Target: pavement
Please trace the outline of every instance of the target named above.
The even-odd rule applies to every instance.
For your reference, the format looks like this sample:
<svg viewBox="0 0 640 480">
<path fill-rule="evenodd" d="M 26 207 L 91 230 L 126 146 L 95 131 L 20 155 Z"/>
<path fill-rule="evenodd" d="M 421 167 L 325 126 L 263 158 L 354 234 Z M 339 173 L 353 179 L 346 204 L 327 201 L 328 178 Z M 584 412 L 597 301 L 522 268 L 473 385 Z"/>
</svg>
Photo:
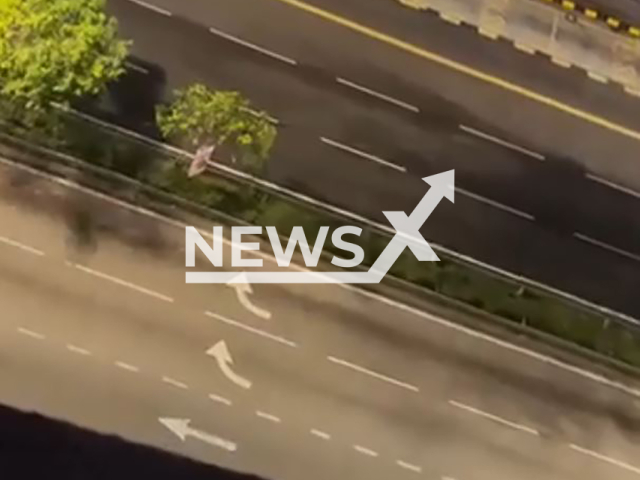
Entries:
<svg viewBox="0 0 640 480">
<path fill-rule="evenodd" d="M 534 479 L 634 479 L 640 474 L 636 451 L 640 435 L 640 385 L 632 381 L 623 383 L 510 342 L 470 330 L 426 311 L 415 310 L 379 296 L 342 286 L 256 285 L 249 301 L 271 313 L 269 320 L 255 316 L 243 306 L 232 288 L 184 284 L 184 228 L 172 221 L 7 162 L 0 165 L 0 301 L 4 309 L 0 322 L 0 403 L 94 431 L 169 451 L 221 467 L 275 479 L 383 479 L 424 478 L 465 480 L 505 478 Z M 230 358 L 214 356 L 224 342 Z M 265 255 L 266 267 L 273 268 L 273 260 Z"/>
<path fill-rule="evenodd" d="M 279 0 L 257 0 L 179 3 L 161 0 L 152 8 L 126 0 L 111 0 L 107 6 L 118 17 L 123 36 L 134 39 L 130 74 L 111 93 L 111 119 L 152 134 L 152 107 L 175 88 L 200 80 L 215 88 L 239 89 L 281 122 L 280 135 L 265 175 L 270 180 L 386 224 L 382 210 L 411 210 L 426 191 L 420 177 L 455 168 L 459 195 L 455 206 L 445 205 L 432 216 L 423 231 L 428 239 L 471 257 L 638 317 L 640 302 L 635 286 L 640 275 L 640 227 L 636 213 L 640 188 L 640 144 L 638 100 L 620 91 L 497 42 L 481 39 L 474 33 L 416 13 L 391 2 L 335 2 L 323 0 L 313 8 L 332 9 L 339 18 L 294 7 Z M 346 17 L 375 29 L 382 25 L 387 36 L 342 22 Z"/>
</svg>

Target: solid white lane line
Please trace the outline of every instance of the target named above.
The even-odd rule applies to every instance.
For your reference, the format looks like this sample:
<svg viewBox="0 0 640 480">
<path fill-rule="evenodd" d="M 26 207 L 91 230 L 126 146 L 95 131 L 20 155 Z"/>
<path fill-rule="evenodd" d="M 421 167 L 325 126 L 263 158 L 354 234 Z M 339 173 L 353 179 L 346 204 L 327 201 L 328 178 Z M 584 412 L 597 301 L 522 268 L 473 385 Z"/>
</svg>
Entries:
<svg viewBox="0 0 640 480">
<path fill-rule="evenodd" d="M 496 31 L 486 29 L 482 27 L 477 27 L 477 30 L 480 35 L 490 39 L 492 40 L 496 40 L 500 37 L 499 33 L 495 32 Z"/>
<path fill-rule="evenodd" d="M 576 238 L 590 244 L 620 255 L 638 262 L 640 262 L 640 255 L 629 252 L 601 241 L 575 231 L 572 235 Z"/>
<path fill-rule="evenodd" d="M 155 5 L 146 2 L 142 0 L 129 0 L 132 2 L 143 7 L 169 17 L 173 15 L 171 12 Z"/>
<path fill-rule="evenodd" d="M 0 236 L 0 242 L 13 247 L 38 256 L 45 256 L 44 252 L 41 251 L 32 247 L 16 241 L 5 237 Z"/>
<path fill-rule="evenodd" d="M 419 108 L 415 106 L 408 103 L 385 94 L 379 92 L 364 86 L 340 77 L 336 77 L 336 81 L 341 84 L 386 101 L 402 108 L 406 109 L 415 113 L 419 113 Z"/>
<path fill-rule="evenodd" d="M 629 87 L 625 87 L 624 90 L 627 94 L 638 97 L 640 97 L 640 90 L 634 89 Z"/>
<path fill-rule="evenodd" d="M 586 178 L 621 192 L 635 197 L 640 199 L 640 193 L 627 187 L 622 186 L 613 182 L 598 176 L 590 174 L 586 174 Z"/>
<path fill-rule="evenodd" d="M 574 444 L 570 444 L 570 448 L 578 452 L 596 459 L 607 463 L 628 471 L 637 474 L 635 475 L 640 475 L 640 468 L 615 459 L 593 451 L 584 448 Z"/>
<path fill-rule="evenodd" d="M 353 446 L 354 450 L 366 456 L 373 457 L 377 457 L 379 456 L 378 452 L 377 452 L 366 447 L 364 447 L 360 445 L 354 444 Z"/>
<path fill-rule="evenodd" d="M 527 213 L 493 200 L 487 198 L 474 193 L 470 192 L 459 187 L 455 187 L 456 192 L 473 199 L 497 208 L 520 217 L 530 221 L 535 221 L 535 217 Z"/>
<path fill-rule="evenodd" d="M 231 406 L 232 402 L 228 399 L 224 397 L 214 394 L 209 394 L 208 398 L 215 402 L 223 404 L 227 406 Z"/>
<path fill-rule="evenodd" d="M 587 74 L 589 78 L 600 83 L 607 84 L 609 80 L 608 79 L 608 78 L 600 74 L 594 72 L 588 71 Z"/>
<path fill-rule="evenodd" d="M 88 350 L 71 344 L 67 344 L 66 346 L 67 350 L 68 350 L 74 353 L 86 356 L 90 356 L 91 352 Z"/>
<path fill-rule="evenodd" d="M 343 144 L 334 140 L 329 139 L 325 137 L 320 137 L 320 140 L 324 143 L 328 145 L 336 148 L 343 151 L 356 155 L 384 166 L 405 173 L 407 171 L 405 167 L 401 166 L 383 159 L 379 157 L 362 151 L 349 146 Z"/>
<path fill-rule="evenodd" d="M 205 311 L 205 315 L 209 316 L 229 325 L 239 328 L 257 335 L 293 348 L 297 348 L 298 345 L 294 342 L 286 339 L 282 337 L 274 335 L 268 332 L 259 329 L 228 318 L 218 314 L 209 311 Z"/>
<path fill-rule="evenodd" d="M 373 371 L 355 364 L 349 362 L 332 356 L 328 356 L 327 359 L 331 362 L 348 368 L 353 370 L 373 377 L 386 382 L 405 389 L 415 392 L 419 392 L 419 388 L 415 386 L 396 379 Z"/>
<path fill-rule="evenodd" d="M 462 22 L 460 18 L 449 14 L 444 12 L 439 12 L 439 15 L 441 19 L 449 23 L 460 26 Z"/>
<path fill-rule="evenodd" d="M 126 65 L 126 66 L 132 70 L 136 71 L 143 74 L 147 75 L 149 74 L 149 70 L 145 69 L 145 68 L 128 61 L 127 60 Z"/>
<path fill-rule="evenodd" d="M 25 328 L 20 327 L 16 329 L 19 333 L 32 338 L 39 340 L 43 340 L 46 338 L 45 335 L 39 333 Z"/>
<path fill-rule="evenodd" d="M 114 362 L 114 363 L 117 367 L 130 372 L 137 373 L 139 372 L 139 368 L 133 365 L 124 362 L 118 361 Z"/>
<path fill-rule="evenodd" d="M 330 434 L 327 433 L 323 431 L 316 429 L 311 429 L 310 432 L 313 435 L 324 440 L 330 440 L 331 438 Z"/>
<path fill-rule="evenodd" d="M 294 66 L 298 64 L 296 61 L 290 58 L 272 51 L 239 38 L 221 31 L 212 27 L 209 29 L 212 34 L 219 36 L 228 40 L 232 42 L 248 48 L 270 57 Z"/>
<path fill-rule="evenodd" d="M 504 147 L 518 152 L 540 161 L 545 161 L 545 156 L 539 153 L 508 141 L 504 140 L 471 127 L 461 124 L 458 127 L 463 131 L 469 134 L 483 139 L 497 144 Z"/>
<path fill-rule="evenodd" d="M 175 300 L 172 298 L 154 291 L 119 278 L 98 271 L 78 264 L 70 264 L 68 264 L 83 272 L 89 274 L 135 291 L 152 297 L 172 304 Z"/>
<path fill-rule="evenodd" d="M 164 376 L 162 379 L 163 382 L 178 388 L 187 390 L 189 387 L 184 383 L 174 379 L 173 378 Z"/>
<path fill-rule="evenodd" d="M 514 47 L 518 50 L 528 54 L 534 55 L 537 51 L 532 47 L 528 45 L 516 42 L 514 42 Z"/>
<path fill-rule="evenodd" d="M 539 436 L 539 432 L 534 429 L 505 419 L 478 409 L 450 399 L 449 404 L 466 412 L 471 413 L 509 427 L 535 436 Z"/>
<path fill-rule="evenodd" d="M 281 419 L 278 417 L 274 415 L 261 411 L 258 410 L 254 413 L 260 418 L 270 421 L 274 423 L 281 423 Z"/>
<path fill-rule="evenodd" d="M 409 470 L 415 473 L 419 473 L 423 472 L 421 467 L 414 464 L 409 463 L 402 460 L 397 460 L 396 463 L 399 467 Z"/>
<path fill-rule="evenodd" d="M 552 57 L 551 60 L 555 65 L 565 68 L 569 68 L 572 66 L 571 62 L 565 60 L 557 57 Z"/>
</svg>

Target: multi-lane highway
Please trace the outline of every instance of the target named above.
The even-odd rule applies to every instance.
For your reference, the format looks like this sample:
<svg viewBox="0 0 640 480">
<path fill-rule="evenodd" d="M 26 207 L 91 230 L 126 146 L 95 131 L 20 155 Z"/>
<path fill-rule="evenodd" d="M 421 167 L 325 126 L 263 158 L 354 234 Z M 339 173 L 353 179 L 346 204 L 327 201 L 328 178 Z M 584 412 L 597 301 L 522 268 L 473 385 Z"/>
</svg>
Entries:
<svg viewBox="0 0 640 480">
<path fill-rule="evenodd" d="M 269 179 L 384 223 L 383 210 L 410 210 L 425 191 L 420 177 L 455 167 L 459 186 L 457 204 L 439 209 L 425 227 L 425 236 L 444 246 L 614 308 L 640 315 L 640 300 L 635 292 L 640 273 L 640 224 L 636 213 L 640 200 L 640 132 L 640 118 L 635 114 L 640 101 L 616 88 L 594 82 L 581 73 L 563 69 L 545 59 L 524 54 L 507 45 L 480 38 L 476 33 L 402 8 L 393 2 L 319 2 L 320 11 L 298 2 L 267 0 L 178 2 L 158 0 L 153 8 L 126 0 L 110 0 L 108 9 L 118 17 L 123 35 L 134 40 L 131 76 L 113 96 L 124 120 L 144 118 L 146 108 L 175 88 L 198 80 L 218 88 L 239 89 L 282 122 L 280 137 L 266 174 Z"/>
<path fill-rule="evenodd" d="M 637 446 L 640 439 L 640 391 L 637 386 L 591 373 L 588 366 L 575 367 L 532 350 L 466 329 L 443 318 L 342 286 L 255 286 L 250 301 L 272 314 L 268 320 L 247 311 L 231 288 L 184 284 L 184 229 L 178 224 L 3 162 L 0 168 L 0 303 L 3 309 L 0 323 L 1 403 L 210 462 L 276 479 L 360 478 L 364 479 L 443 478 L 466 480 L 505 478 L 563 480 L 638 477 Z M 94 221 L 77 252 L 72 228 L 76 210 L 90 213 Z"/>
</svg>

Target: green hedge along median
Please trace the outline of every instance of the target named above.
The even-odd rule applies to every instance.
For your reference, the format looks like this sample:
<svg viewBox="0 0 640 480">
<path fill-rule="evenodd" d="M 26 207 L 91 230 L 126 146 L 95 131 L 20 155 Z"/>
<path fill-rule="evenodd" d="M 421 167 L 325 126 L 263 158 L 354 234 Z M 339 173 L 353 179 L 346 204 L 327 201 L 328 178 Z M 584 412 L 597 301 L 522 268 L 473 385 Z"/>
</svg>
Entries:
<svg viewBox="0 0 640 480">
<path fill-rule="evenodd" d="M 73 115 L 61 115 L 54 133 L 50 130 L 45 133 L 4 124 L 4 130 L 19 137 L 115 171 L 183 198 L 255 225 L 276 227 L 285 236 L 296 224 L 304 227 L 307 238 L 314 239 L 320 226 L 327 225 L 334 229 L 349 222 L 313 207 L 261 189 L 232 177 L 208 174 L 190 180 L 186 175 L 187 162 L 184 157 L 170 154 L 148 144 L 91 123 Z M 524 286 L 441 254 L 441 262 L 418 262 L 407 248 L 391 270 L 391 275 L 511 322 L 529 327 L 599 353 L 634 367 L 640 367 L 640 330 L 634 328 L 556 296 Z M 365 249 L 366 257 L 363 266 L 371 266 L 391 237 L 363 226 L 364 232 L 357 242 Z M 328 252 L 343 254 L 329 242 L 325 247 Z"/>
</svg>

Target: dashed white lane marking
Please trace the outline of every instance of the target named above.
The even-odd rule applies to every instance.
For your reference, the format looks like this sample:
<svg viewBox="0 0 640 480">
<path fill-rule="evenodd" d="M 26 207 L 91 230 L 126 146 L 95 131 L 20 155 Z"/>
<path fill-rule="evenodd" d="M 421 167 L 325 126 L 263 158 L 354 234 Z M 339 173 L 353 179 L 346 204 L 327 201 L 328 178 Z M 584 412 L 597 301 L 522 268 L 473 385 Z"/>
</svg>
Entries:
<svg viewBox="0 0 640 480">
<path fill-rule="evenodd" d="M 528 54 L 534 55 L 536 52 L 535 48 L 532 47 L 528 45 L 516 42 L 514 42 L 514 47 L 518 50 Z"/>
<path fill-rule="evenodd" d="M 563 59 L 556 57 L 552 57 L 551 60 L 555 65 L 565 68 L 570 68 L 572 65 L 572 63 Z"/>
<path fill-rule="evenodd" d="M 184 383 L 174 379 L 173 378 L 164 376 L 162 379 L 163 382 L 173 386 L 177 388 L 184 389 L 188 389 L 188 386 Z"/>
<path fill-rule="evenodd" d="M 215 402 L 223 404 L 227 406 L 231 406 L 232 402 L 228 399 L 224 397 L 214 394 L 209 394 L 208 396 L 210 400 L 214 401 Z"/>
<path fill-rule="evenodd" d="M 462 21 L 460 18 L 443 12 L 439 12 L 439 15 L 441 19 L 449 23 L 456 25 L 461 25 Z"/>
<path fill-rule="evenodd" d="M 173 303 L 175 299 L 162 294 L 119 278 L 95 270 L 78 264 L 67 264 L 83 272 L 97 277 L 127 288 L 152 297 L 169 303 Z"/>
<path fill-rule="evenodd" d="M 456 192 L 473 199 L 497 208 L 530 221 L 535 221 L 535 217 L 532 215 L 522 211 L 493 200 L 468 191 L 463 189 L 459 187 L 455 187 Z"/>
<path fill-rule="evenodd" d="M 629 252 L 601 241 L 580 233 L 578 232 L 574 232 L 573 236 L 578 239 L 585 242 L 617 254 L 633 260 L 639 262 L 640 262 L 640 255 Z"/>
<path fill-rule="evenodd" d="M 394 385 L 414 392 L 419 392 L 419 388 L 413 385 L 379 373 L 360 366 L 338 358 L 332 356 L 328 356 L 327 359 L 331 362 L 370 376 Z"/>
<path fill-rule="evenodd" d="M 130 0 L 131 2 L 136 4 L 160 14 L 170 17 L 173 16 L 171 12 L 167 10 L 152 4 L 146 2 L 142 0 Z"/>
<path fill-rule="evenodd" d="M 401 166 L 389 161 L 383 159 L 377 156 L 354 148 L 341 143 L 334 140 L 329 139 L 325 137 L 320 137 L 320 140 L 324 143 L 328 145 L 343 151 L 350 153 L 392 169 L 405 173 L 407 171 L 405 167 Z"/>
<path fill-rule="evenodd" d="M 377 457 L 379 456 L 378 452 L 363 446 L 355 444 L 356 445 L 353 445 L 354 450 L 366 456 L 373 457 Z"/>
<path fill-rule="evenodd" d="M 44 256 L 45 253 L 33 247 L 29 246 L 17 241 L 4 237 L 0 236 L 0 242 L 13 247 L 38 256 Z"/>
<path fill-rule="evenodd" d="M 539 436 L 539 432 L 537 430 L 518 423 L 510 421 L 495 415 L 483 411 L 465 404 L 453 400 L 449 400 L 449 404 L 459 409 L 479 416 L 509 427 L 535 436 Z"/>
<path fill-rule="evenodd" d="M 143 74 L 147 75 L 150 73 L 147 69 L 136 64 L 132 62 L 126 61 L 126 66 L 132 70 L 136 71 Z"/>
<path fill-rule="evenodd" d="M 20 334 L 39 340 L 43 340 L 46 338 L 43 334 L 24 328 L 20 327 L 16 329 Z"/>
<path fill-rule="evenodd" d="M 212 34 L 219 36 L 228 40 L 232 42 L 248 48 L 270 57 L 294 66 L 298 64 L 296 61 L 290 58 L 244 40 L 227 33 L 221 31 L 212 27 L 209 29 Z"/>
<path fill-rule="evenodd" d="M 125 362 L 117 361 L 113 363 L 115 364 L 115 366 L 122 369 L 133 373 L 137 373 L 140 371 L 138 367 L 134 366 Z"/>
<path fill-rule="evenodd" d="M 595 81 L 600 83 L 607 84 L 609 80 L 608 79 L 608 78 L 600 74 L 594 72 L 588 71 L 587 74 L 589 78 Z"/>
<path fill-rule="evenodd" d="M 331 435 L 323 431 L 316 429 L 311 429 L 310 432 L 313 435 L 324 440 L 329 440 L 331 439 Z"/>
<path fill-rule="evenodd" d="M 91 352 L 88 350 L 77 346 L 72 344 L 67 344 L 66 346 L 67 350 L 80 355 L 89 356 L 91 355 Z"/>
<path fill-rule="evenodd" d="M 495 32 L 496 31 L 485 29 L 487 28 L 478 27 L 477 30 L 480 35 L 492 40 L 496 40 L 500 37 L 499 33 Z"/>
<path fill-rule="evenodd" d="M 613 182 L 598 176 L 590 174 L 586 174 L 586 178 L 603 185 L 621 192 L 635 197 L 640 199 L 640 193 L 627 187 L 625 187 Z"/>
<path fill-rule="evenodd" d="M 281 423 L 281 419 L 277 416 L 258 410 L 254 413 L 260 418 L 270 421 L 274 423 Z"/>
<path fill-rule="evenodd" d="M 584 448 L 574 444 L 570 444 L 570 448 L 578 452 L 596 459 L 607 463 L 628 471 L 633 473 L 640 476 L 640 468 L 626 463 L 621 461 L 593 451 Z"/>
<path fill-rule="evenodd" d="M 422 472 L 422 468 L 420 466 L 406 462 L 402 460 L 397 460 L 396 463 L 398 466 L 402 468 L 413 472 L 418 474 Z"/>
<path fill-rule="evenodd" d="M 336 81 L 341 84 L 378 98 L 415 113 L 419 113 L 419 108 L 415 106 L 408 103 L 385 94 L 381 93 L 369 88 L 348 80 L 340 77 L 336 77 Z"/>
<path fill-rule="evenodd" d="M 205 315 L 218 320 L 229 325 L 239 328 L 262 337 L 293 348 L 297 348 L 298 345 L 294 342 L 284 338 L 259 329 L 228 318 L 218 314 L 206 310 Z"/>
<path fill-rule="evenodd" d="M 518 152 L 543 162 L 546 159 L 544 155 L 513 143 L 499 138 L 476 129 L 462 124 L 458 127 L 463 131 L 469 134 L 497 144 L 504 147 Z"/>
</svg>

